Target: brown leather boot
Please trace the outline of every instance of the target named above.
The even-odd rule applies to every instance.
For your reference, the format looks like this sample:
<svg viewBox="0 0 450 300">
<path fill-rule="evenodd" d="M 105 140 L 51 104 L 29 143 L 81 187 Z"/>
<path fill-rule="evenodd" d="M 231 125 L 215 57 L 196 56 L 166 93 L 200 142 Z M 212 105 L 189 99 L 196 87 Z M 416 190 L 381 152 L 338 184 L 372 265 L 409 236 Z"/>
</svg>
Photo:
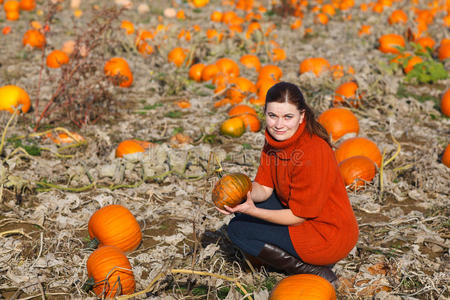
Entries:
<svg viewBox="0 0 450 300">
<path fill-rule="evenodd" d="M 320 276 L 326 279 L 331 283 L 337 280 L 337 277 L 330 267 L 325 266 L 315 265 L 308 264 L 300 260 L 286 252 L 280 248 L 276 246 L 269 244 L 265 244 L 259 255 L 256 257 L 265 263 L 277 269 L 285 272 L 289 275 L 298 274 L 312 274 Z"/>
</svg>

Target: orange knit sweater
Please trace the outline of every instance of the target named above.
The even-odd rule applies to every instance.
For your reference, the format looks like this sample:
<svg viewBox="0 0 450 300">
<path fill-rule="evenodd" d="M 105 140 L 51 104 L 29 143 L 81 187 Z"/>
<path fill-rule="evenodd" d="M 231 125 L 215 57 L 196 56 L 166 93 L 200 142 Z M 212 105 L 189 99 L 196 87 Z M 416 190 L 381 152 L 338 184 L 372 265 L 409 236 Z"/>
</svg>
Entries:
<svg viewBox="0 0 450 300">
<path fill-rule="evenodd" d="M 254 180 L 260 184 L 273 188 L 281 202 L 290 208 L 295 215 L 307 219 L 301 225 L 289 226 L 290 237 L 295 249 L 302 260 L 310 264 L 323 265 L 335 263 L 348 255 L 357 242 L 359 232 L 357 222 L 347 195 L 344 182 L 340 174 L 333 150 L 322 138 L 308 133 L 303 122 L 293 136 L 285 141 L 275 141 L 266 130 L 266 142 L 261 154 L 261 162 Z"/>
</svg>

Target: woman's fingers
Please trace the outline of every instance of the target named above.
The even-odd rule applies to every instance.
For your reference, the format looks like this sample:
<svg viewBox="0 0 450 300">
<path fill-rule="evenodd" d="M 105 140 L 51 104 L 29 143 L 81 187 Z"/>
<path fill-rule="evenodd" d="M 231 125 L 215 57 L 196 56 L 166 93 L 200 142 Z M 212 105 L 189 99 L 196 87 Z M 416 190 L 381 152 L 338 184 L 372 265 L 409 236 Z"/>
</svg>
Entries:
<svg viewBox="0 0 450 300">
<path fill-rule="evenodd" d="M 217 207 L 216 208 L 217 210 L 222 213 L 226 215 L 232 214 L 231 213 L 225 210 L 221 209 Z"/>
</svg>

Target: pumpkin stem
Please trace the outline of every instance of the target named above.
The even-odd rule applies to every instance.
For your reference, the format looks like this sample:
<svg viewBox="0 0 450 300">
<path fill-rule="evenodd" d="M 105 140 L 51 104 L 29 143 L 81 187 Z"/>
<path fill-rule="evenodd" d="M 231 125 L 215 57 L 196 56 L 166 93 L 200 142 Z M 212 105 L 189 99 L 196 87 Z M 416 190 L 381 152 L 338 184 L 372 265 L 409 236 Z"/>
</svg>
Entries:
<svg viewBox="0 0 450 300">
<path fill-rule="evenodd" d="M 215 172 L 218 174 L 219 178 L 222 178 L 224 172 L 222 166 L 215 153 L 213 153 L 214 158 L 219 166 L 219 168 L 214 170 L 216 171 Z"/>
<path fill-rule="evenodd" d="M 95 237 L 89 241 L 86 247 L 86 249 L 91 249 L 93 250 L 97 248 L 100 243 L 98 239 Z"/>
<path fill-rule="evenodd" d="M 86 292 L 88 292 L 94 287 L 95 283 L 95 281 L 93 277 L 90 277 L 83 285 L 81 289 Z"/>
</svg>

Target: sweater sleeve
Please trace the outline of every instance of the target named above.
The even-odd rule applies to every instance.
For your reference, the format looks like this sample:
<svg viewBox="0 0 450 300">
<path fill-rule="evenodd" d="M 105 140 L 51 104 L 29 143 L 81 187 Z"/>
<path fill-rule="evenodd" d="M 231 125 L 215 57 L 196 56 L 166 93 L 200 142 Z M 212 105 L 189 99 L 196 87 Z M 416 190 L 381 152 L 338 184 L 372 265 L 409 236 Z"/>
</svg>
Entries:
<svg viewBox="0 0 450 300">
<path fill-rule="evenodd" d="M 274 187 L 272 178 L 271 174 L 270 161 L 270 155 L 267 154 L 268 148 L 264 147 L 261 153 L 260 162 L 254 181 L 262 185 L 272 188 Z"/>
<path fill-rule="evenodd" d="M 334 159 L 333 152 L 329 146 L 323 143 L 317 143 L 304 155 L 304 159 L 298 165 L 293 168 L 292 176 L 290 186 L 289 200 L 288 204 L 293 213 L 297 216 L 304 218 L 314 218 L 320 215 L 330 196 L 330 185 L 333 184 L 335 174 L 338 170 Z"/>
</svg>

